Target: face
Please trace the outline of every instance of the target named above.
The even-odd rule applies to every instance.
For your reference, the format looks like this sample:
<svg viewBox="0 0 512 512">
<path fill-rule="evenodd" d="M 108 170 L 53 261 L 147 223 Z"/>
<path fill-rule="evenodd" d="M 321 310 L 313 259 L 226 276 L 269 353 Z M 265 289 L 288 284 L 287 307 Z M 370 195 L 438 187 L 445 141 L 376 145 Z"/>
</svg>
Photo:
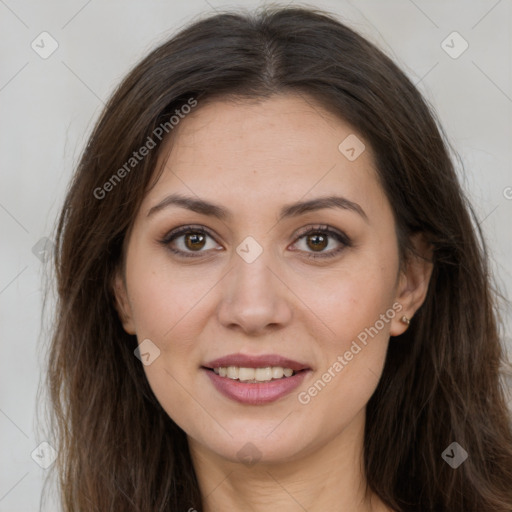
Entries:
<svg viewBox="0 0 512 512">
<path fill-rule="evenodd" d="M 284 94 L 258 103 L 217 101 L 200 105 L 173 131 L 174 141 L 162 175 L 143 201 L 127 240 L 124 275 L 116 276 L 116 297 L 124 328 L 145 344 L 145 371 L 153 392 L 169 416 L 188 434 L 190 440 L 218 456 L 237 462 L 254 450 L 263 462 L 295 459 L 328 444 L 362 414 L 382 372 L 390 335 L 399 335 L 408 327 L 399 319 L 404 315 L 411 317 L 426 293 L 418 272 L 400 274 L 397 241 L 392 210 L 377 179 L 371 148 L 362 135 L 309 100 Z"/>
</svg>

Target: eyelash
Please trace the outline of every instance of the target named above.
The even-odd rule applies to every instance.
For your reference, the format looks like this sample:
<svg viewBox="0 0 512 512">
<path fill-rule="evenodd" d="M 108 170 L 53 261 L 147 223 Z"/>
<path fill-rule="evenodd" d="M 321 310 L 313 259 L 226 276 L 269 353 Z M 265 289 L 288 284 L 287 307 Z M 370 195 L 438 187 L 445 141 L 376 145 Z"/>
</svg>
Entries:
<svg viewBox="0 0 512 512">
<path fill-rule="evenodd" d="M 344 248 L 353 246 L 348 236 L 341 232 L 335 231 L 326 225 L 319 225 L 308 229 L 300 233 L 294 243 L 311 234 L 320 234 L 327 235 L 342 244 L 342 247 L 325 253 L 306 253 L 306 258 L 319 259 L 330 258 L 339 254 Z M 188 225 L 174 230 L 170 232 L 158 242 L 180 257 L 191 258 L 201 257 L 201 250 L 196 253 L 184 251 L 171 247 L 170 243 L 183 235 L 192 233 L 195 234 L 199 233 L 209 237 L 215 240 L 213 236 L 208 230 L 201 226 Z"/>
</svg>

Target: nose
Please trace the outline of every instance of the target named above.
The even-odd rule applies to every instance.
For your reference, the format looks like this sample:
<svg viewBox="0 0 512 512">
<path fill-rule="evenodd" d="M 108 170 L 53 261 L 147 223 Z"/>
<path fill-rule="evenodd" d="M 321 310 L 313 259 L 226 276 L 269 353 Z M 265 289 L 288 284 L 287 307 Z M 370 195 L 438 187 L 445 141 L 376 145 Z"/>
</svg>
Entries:
<svg viewBox="0 0 512 512">
<path fill-rule="evenodd" d="M 231 269 L 223 280 L 222 287 L 222 294 L 218 310 L 218 320 L 226 328 L 237 330 L 245 334 L 255 336 L 280 329 L 289 324 L 292 318 L 293 310 L 289 299 L 290 291 L 281 276 L 267 256 L 267 251 L 263 252 L 256 260 L 249 263 L 237 255 L 234 255 L 234 261 Z"/>
</svg>

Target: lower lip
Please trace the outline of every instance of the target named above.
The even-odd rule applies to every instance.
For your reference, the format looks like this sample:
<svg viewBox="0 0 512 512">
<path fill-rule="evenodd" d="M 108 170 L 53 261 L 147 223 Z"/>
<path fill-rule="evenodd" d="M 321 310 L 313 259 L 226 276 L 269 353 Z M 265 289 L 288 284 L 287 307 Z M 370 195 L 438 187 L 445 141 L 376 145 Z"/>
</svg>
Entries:
<svg viewBox="0 0 512 512">
<path fill-rule="evenodd" d="M 303 370 L 290 377 L 259 383 L 247 383 L 221 376 L 210 370 L 205 370 L 217 390 L 225 396 L 240 403 L 254 405 L 259 405 L 269 403 L 289 394 L 301 384 L 309 370 Z"/>
</svg>

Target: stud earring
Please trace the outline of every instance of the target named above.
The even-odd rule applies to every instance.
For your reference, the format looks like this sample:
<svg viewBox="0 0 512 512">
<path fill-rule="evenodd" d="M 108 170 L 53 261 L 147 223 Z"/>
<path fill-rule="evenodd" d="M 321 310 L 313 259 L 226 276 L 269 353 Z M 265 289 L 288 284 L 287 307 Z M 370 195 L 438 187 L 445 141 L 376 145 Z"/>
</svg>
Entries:
<svg viewBox="0 0 512 512">
<path fill-rule="evenodd" d="M 405 316 L 402 316 L 401 321 L 406 324 L 409 325 L 410 325 L 410 320 L 407 316 L 403 315 Z"/>
</svg>

